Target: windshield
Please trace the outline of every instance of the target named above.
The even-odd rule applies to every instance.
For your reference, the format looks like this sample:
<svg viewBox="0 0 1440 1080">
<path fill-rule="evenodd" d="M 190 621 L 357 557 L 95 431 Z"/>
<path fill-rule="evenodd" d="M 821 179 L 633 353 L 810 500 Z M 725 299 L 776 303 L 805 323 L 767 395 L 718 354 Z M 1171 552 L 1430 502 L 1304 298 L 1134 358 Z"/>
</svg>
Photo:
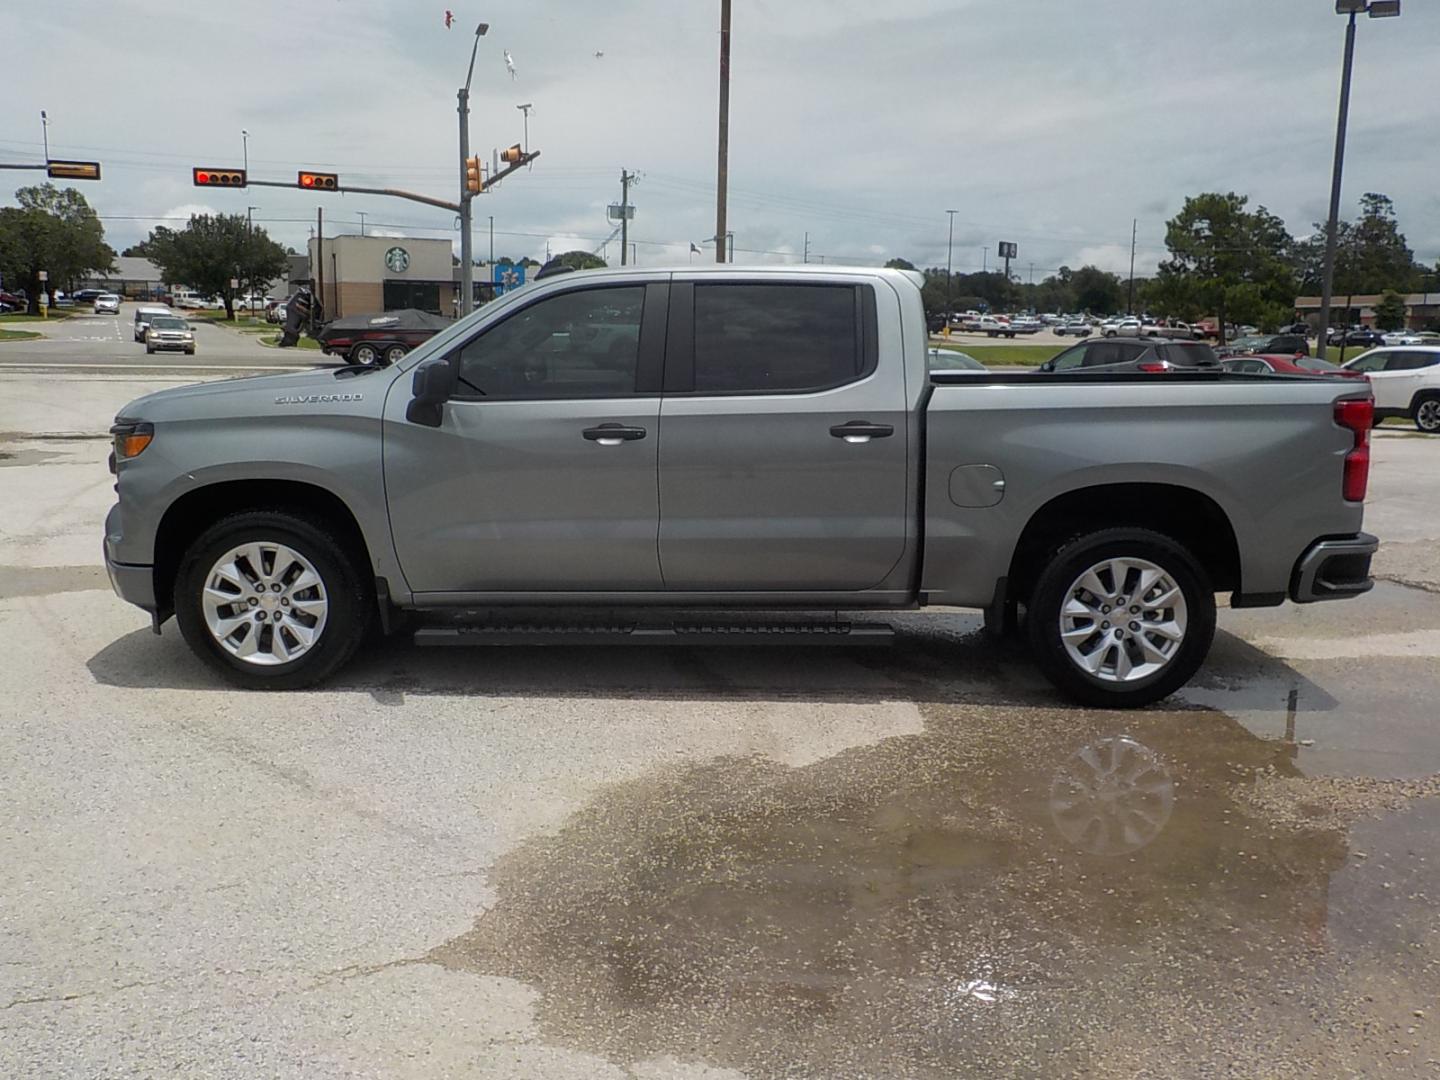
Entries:
<svg viewBox="0 0 1440 1080">
<path fill-rule="evenodd" d="M 157 316 L 151 319 L 152 328 L 160 329 L 184 330 L 189 329 L 188 324 L 179 318 L 161 316 Z"/>
<path fill-rule="evenodd" d="M 1340 366 L 1325 360 L 1313 357 L 1296 357 L 1294 362 L 1298 367 L 1312 371 L 1330 373 L 1344 370 Z"/>
</svg>

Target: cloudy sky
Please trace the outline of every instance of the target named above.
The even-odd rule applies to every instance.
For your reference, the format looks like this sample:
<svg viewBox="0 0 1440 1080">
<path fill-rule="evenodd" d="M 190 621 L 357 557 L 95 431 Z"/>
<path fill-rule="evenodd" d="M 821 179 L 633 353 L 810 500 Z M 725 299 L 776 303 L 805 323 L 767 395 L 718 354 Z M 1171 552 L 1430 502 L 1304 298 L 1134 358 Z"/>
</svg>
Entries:
<svg viewBox="0 0 1440 1080">
<path fill-rule="evenodd" d="M 226 193 L 192 187 L 190 166 L 239 166 L 247 128 L 251 176 L 290 181 L 302 166 L 338 172 L 344 182 L 456 197 L 456 100 L 477 21 L 489 21 L 473 84 L 472 146 L 486 151 L 521 140 L 521 103 L 533 103 L 529 144 L 543 153 L 536 166 L 476 201 L 476 255 L 485 256 L 492 213 L 497 256 L 599 247 L 609 234 L 604 207 L 618 198 L 621 168 L 639 172 L 633 233 L 641 263 L 679 262 L 713 233 L 719 0 L 250 0 L 159 5 L 141 0 L 0 0 L 0 51 L 6 71 L 0 162 L 42 158 L 40 110 L 48 110 L 51 156 L 102 160 L 105 180 L 82 186 L 118 249 L 198 209 L 253 214 L 280 241 L 302 247 L 321 203 L 328 233 L 366 231 L 455 237 L 451 214 L 396 200 L 259 188 Z M 807 233 L 814 258 L 874 263 L 899 254 L 925 266 L 945 264 L 948 209 L 955 209 L 954 267 L 978 270 L 1000 239 L 1019 243 L 1021 276 L 1089 262 L 1122 271 L 1128 262 L 1132 219 L 1138 218 L 1139 270 L 1163 257 L 1164 222 L 1191 192 L 1234 189 L 1271 208 L 1299 234 L 1325 215 L 1344 22 L 1323 0 L 734 0 L 730 220 L 739 261 L 798 261 Z M 1348 214 L 1365 190 L 1390 193 L 1417 256 L 1440 259 L 1440 1 L 1408 0 L 1400 20 L 1361 20 L 1345 193 Z M 7 171 L 3 198 L 27 176 Z"/>
</svg>

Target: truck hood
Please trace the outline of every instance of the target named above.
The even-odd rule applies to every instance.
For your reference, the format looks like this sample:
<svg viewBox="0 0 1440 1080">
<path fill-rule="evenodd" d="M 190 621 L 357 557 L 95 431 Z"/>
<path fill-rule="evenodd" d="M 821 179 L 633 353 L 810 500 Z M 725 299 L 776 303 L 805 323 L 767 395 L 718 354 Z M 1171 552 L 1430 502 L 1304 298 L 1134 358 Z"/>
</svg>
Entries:
<svg viewBox="0 0 1440 1080">
<path fill-rule="evenodd" d="M 203 419 L 210 416 L 233 416 L 244 413 L 272 415 L 277 407 L 291 406 L 346 411 L 347 405 L 360 412 L 363 401 L 380 402 L 399 371 L 391 369 L 324 368 L 233 378 L 166 389 L 131 401 L 118 414 L 131 420 L 154 421 Z"/>
</svg>

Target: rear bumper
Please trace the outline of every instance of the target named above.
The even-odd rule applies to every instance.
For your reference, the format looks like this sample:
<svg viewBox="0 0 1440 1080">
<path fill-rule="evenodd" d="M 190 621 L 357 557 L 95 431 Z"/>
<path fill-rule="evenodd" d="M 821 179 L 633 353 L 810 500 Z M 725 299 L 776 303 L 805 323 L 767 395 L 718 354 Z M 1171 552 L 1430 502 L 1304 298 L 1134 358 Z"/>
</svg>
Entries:
<svg viewBox="0 0 1440 1080">
<path fill-rule="evenodd" d="M 1370 573 L 1370 564 L 1379 542 L 1375 536 L 1365 533 L 1358 533 L 1352 536 L 1326 539 L 1314 542 L 1296 563 L 1291 579 L 1290 596 L 1294 602 L 1303 603 L 1349 598 L 1369 591 L 1374 583 Z"/>
</svg>

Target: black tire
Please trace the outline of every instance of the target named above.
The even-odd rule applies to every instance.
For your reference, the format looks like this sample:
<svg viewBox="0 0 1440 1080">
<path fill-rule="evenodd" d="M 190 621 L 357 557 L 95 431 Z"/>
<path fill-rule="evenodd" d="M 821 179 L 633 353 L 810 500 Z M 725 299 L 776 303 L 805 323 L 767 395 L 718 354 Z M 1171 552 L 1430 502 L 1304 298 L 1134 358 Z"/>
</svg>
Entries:
<svg viewBox="0 0 1440 1080">
<path fill-rule="evenodd" d="M 1418 431 L 1427 434 L 1440 434 L 1440 398 L 1432 395 L 1424 398 L 1417 402 L 1414 411 L 1414 421 Z"/>
<path fill-rule="evenodd" d="M 388 347 L 384 352 L 384 362 L 386 366 L 392 366 L 402 360 L 409 350 L 403 345 L 396 344 Z"/>
<path fill-rule="evenodd" d="M 362 555 L 351 548 L 324 521 L 308 519 L 287 511 L 262 509 L 238 513 L 218 521 L 193 542 L 183 557 L 175 579 L 174 604 L 178 624 L 185 641 L 198 656 L 230 682 L 247 689 L 292 690 L 312 686 L 331 675 L 349 660 L 375 620 L 376 608 L 373 584 Z M 256 666 L 229 654 L 214 638 L 206 624 L 200 598 L 211 568 L 224 553 L 239 545 L 256 541 L 284 543 L 310 562 L 323 582 L 330 607 L 318 641 L 295 661 L 269 666 Z"/>
<path fill-rule="evenodd" d="M 362 366 L 368 366 L 376 364 L 379 360 L 381 355 L 379 348 L 372 343 L 362 342 L 353 347 L 347 357 L 348 362 L 353 365 Z"/>
<path fill-rule="evenodd" d="M 1078 536 L 1060 547 L 1051 557 L 1035 585 L 1027 607 L 1027 629 L 1033 655 L 1042 672 L 1063 694 L 1081 704 L 1109 708 L 1143 707 L 1169 695 L 1189 681 L 1208 655 L 1215 629 L 1215 597 L 1209 577 L 1187 549 L 1168 536 L 1142 528 L 1113 528 Z M 1060 634 L 1061 610 L 1070 597 L 1069 588 L 1088 568 L 1105 559 L 1126 556 L 1150 561 L 1170 576 L 1181 590 L 1188 612 L 1184 638 L 1166 666 L 1146 677 L 1123 683 L 1109 681 L 1085 671 L 1068 654 Z"/>
</svg>

